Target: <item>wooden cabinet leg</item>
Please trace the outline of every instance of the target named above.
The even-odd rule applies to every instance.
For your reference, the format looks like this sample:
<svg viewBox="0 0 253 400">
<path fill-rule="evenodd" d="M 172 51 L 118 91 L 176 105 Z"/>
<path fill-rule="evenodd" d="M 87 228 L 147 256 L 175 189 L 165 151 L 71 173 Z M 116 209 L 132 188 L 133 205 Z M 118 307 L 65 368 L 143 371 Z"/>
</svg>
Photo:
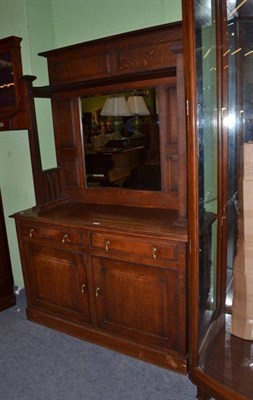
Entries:
<svg viewBox="0 0 253 400">
<path fill-rule="evenodd" d="M 202 388 L 197 387 L 197 393 L 196 398 L 199 400 L 210 400 L 211 398 L 211 396 L 206 393 L 206 392 L 201 389 Z"/>
</svg>

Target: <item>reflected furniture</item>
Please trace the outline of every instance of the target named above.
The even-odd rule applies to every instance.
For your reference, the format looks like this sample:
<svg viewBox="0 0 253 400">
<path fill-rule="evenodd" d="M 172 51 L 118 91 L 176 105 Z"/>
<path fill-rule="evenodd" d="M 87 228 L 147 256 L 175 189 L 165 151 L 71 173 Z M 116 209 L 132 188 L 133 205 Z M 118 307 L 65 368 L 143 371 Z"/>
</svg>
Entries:
<svg viewBox="0 0 253 400">
<path fill-rule="evenodd" d="M 116 147 L 110 148 L 103 147 L 96 150 L 86 150 L 85 159 L 86 157 L 86 173 L 88 186 L 98 183 L 103 186 L 104 184 L 108 186 L 115 184 L 115 185 L 126 179 L 130 176 L 133 169 L 141 165 L 144 158 L 144 147 L 142 146 L 135 147 L 131 146 L 124 147 Z"/>
</svg>

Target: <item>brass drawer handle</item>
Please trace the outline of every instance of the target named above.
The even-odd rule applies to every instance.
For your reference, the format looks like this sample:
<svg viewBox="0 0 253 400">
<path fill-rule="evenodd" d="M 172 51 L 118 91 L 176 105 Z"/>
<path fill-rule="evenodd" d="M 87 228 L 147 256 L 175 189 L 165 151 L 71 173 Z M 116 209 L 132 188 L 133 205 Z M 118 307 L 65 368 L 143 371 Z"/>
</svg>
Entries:
<svg viewBox="0 0 253 400">
<path fill-rule="evenodd" d="M 98 298 L 100 293 L 100 289 L 98 286 L 95 291 L 95 295 L 97 299 Z"/>
<path fill-rule="evenodd" d="M 34 231 L 34 229 L 30 229 L 29 234 L 30 239 L 32 239 Z"/>
<path fill-rule="evenodd" d="M 82 284 L 81 287 L 81 292 L 83 295 L 86 291 L 86 284 Z"/>
<path fill-rule="evenodd" d="M 64 244 L 68 239 L 68 234 L 64 234 L 62 238 L 62 244 Z"/>
<path fill-rule="evenodd" d="M 110 242 L 108 239 L 105 243 L 105 250 L 108 254 L 109 251 L 109 248 Z"/>
<path fill-rule="evenodd" d="M 157 258 L 157 249 L 155 246 L 152 250 L 152 255 L 154 260 L 158 259 Z"/>
</svg>

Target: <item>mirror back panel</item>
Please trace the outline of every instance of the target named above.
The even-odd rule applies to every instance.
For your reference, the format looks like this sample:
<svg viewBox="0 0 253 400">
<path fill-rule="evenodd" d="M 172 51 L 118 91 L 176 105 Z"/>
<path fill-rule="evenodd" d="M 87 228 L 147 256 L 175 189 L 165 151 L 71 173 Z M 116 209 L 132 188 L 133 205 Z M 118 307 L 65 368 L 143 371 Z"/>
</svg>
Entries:
<svg viewBox="0 0 253 400">
<path fill-rule="evenodd" d="M 183 75 L 179 67 L 182 63 L 182 25 L 178 23 L 143 30 L 45 52 L 41 54 L 47 58 L 49 70 L 55 137 L 58 164 L 61 169 L 61 175 L 63 194 L 72 200 L 106 204 L 121 204 L 135 206 L 181 209 L 185 215 L 186 201 L 184 197 L 186 180 L 185 139 L 184 123 L 185 115 Z M 104 112 L 105 100 L 123 96 L 127 100 L 129 113 L 121 116 L 122 124 L 120 133 L 115 126 L 118 115 Z M 130 110 L 130 101 L 141 96 L 148 110 L 146 114 Z M 137 117 L 139 125 L 136 129 Z"/>
</svg>

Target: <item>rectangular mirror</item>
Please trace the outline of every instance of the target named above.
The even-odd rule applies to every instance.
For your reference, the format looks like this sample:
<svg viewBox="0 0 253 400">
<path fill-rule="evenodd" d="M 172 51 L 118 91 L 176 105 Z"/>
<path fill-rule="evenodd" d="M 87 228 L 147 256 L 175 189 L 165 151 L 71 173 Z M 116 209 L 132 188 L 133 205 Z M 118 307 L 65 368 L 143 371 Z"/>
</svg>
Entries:
<svg viewBox="0 0 253 400">
<path fill-rule="evenodd" d="M 83 144 L 84 148 L 86 181 L 87 187 L 114 187 L 137 190 L 161 191 L 160 151 L 159 124 L 156 90 L 149 88 L 139 90 L 127 91 L 100 96 L 101 95 L 81 97 Z"/>
</svg>

